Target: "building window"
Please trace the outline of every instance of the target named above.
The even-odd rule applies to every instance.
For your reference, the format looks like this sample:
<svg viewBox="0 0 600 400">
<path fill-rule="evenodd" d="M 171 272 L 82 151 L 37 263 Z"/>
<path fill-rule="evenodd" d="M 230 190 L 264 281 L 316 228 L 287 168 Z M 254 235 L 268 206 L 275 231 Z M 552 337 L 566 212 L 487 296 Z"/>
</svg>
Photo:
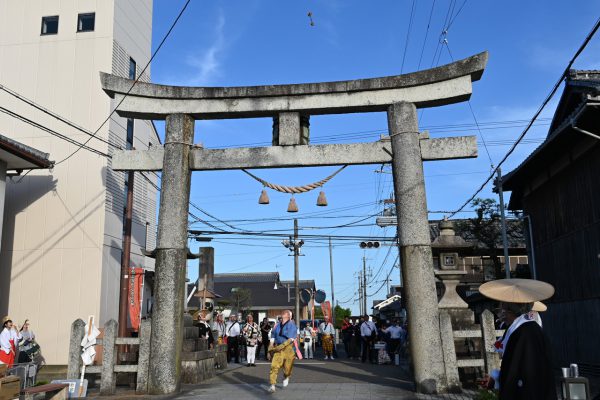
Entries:
<svg viewBox="0 0 600 400">
<path fill-rule="evenodd" d="M 131 150 L 133 148 L 134 132 L 134 120 L 130 118 L 128 120 L 127 118 L 126 136 L 127 150 Z"/>
<path fill-rule="evenodd" d="M 42 18 L 41 35 L 46 35 L 57 34 L 58 32 L 58 28 L 59 16 L 47 16 Z"/>
<path fill-rule="evenodd" d="M 86 13 L 78 15 L 77 32 L 85 32 L 94 31 L 95 25 L 95 13 Z"/>
<path fill-rule="evenodd" d="M 129 79 L 130 79 L 134 80 L 136 77 L 136 63 L 134 59 L 132 58 L 130 58 L 129 75 Z"/>
</svg>

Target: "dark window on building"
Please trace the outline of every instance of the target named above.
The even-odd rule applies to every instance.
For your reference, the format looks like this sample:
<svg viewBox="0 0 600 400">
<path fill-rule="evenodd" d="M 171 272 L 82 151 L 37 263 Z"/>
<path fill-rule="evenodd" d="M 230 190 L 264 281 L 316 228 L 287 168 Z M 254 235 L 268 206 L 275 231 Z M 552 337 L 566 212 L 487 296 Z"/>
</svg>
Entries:
<svg viewBox="0 0 600 400">
<path fill-rule="evenodd" d="M 130 58 L 129 75 L 129 79 L 133 79 L 132 80 L 136 78 L 136 63 L 134 59 L 132 58 Z"/>
<path fill-rule="evenodd" d="M 95 13 L 85 13 L 83 14 L 79 14 L 78 17 L 77 28 L 77 32 L 83 32 L 94 31 L 95 25 Z"/>
<path fill-rule="evenodd" d="M 58 30 L 59 16 L 45 16 L 47 17 L 42 17 L 41 34 L 42 35 L 58 34 Z"/>
<path fill-rule="evenodd" d="M 127 150 L 131 150 L 133 146 L 134 130 L 134 120 L 130 118 L 127 121 L 126 134 Z"/>
</svg>

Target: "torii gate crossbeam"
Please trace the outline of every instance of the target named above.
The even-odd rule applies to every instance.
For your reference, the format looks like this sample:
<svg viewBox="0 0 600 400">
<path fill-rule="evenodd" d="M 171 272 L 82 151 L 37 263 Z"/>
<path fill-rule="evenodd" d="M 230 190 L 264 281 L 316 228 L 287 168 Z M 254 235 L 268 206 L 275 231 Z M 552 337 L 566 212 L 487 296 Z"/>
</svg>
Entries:
<svg viewBox="0 0 600 400">
<path fill-rule="evenodd" d="M 147 151 L 117 151 L 111 164 L 115 170 L 163 170 L 160 200 L 155 283 L 155 302 L 152 320 L 150 365 L 160 366 L 149 371 L 149 394 L 172 393 L 179 390 L 182 342 L 184 285 L 187 236 L 187 212 L 190 190 L 190 171 L 248 168 L 268 168 L 350 164 L 392 163 L 398 224 L 398 232 L 407 302 L 411 351 L 417 391 L 427 393 L 443 392 L 460 384 L 448 380 L 445 370 L 457 366 L 445 363 L 441 342 L 437 299 L 433 269 L 422 161 L 477 157 L 476 137 L 430 139 L 418 131 L 417 108 L 440 106 L 467 100 L 472 92 L 472 82 L 480 79 L 487 62 L 487 52 L 434 69 L 396 76 L 348 81 L 287 85 L 213 88 L 177 87 L 138 83 L 131 89 L 133 81 L 106 74 L 101 75 L 103 89 L 120 104 L 117 113 L 125 118 L 166 119 L 166 134 L 164 148 Z M 387 111 L 389 138 L 372 143 L 309 146 L 307 118 L 311 115 L 374 111 Z M 211 150 L 193 147 L 194 119 L 223 119 L 249 117 L 274 117 L 273 147 L 221 149 Z"/>
</svg>

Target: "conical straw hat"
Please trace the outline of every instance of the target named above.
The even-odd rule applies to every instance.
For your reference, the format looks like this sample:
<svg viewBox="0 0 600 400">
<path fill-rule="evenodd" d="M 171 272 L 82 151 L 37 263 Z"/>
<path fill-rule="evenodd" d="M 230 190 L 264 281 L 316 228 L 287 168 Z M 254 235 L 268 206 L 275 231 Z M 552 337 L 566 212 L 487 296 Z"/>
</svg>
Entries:
<svg viewBox="0 0 600 400">
<path fill-rule="evenodd" d="M 481 294 L 489 298 L 503 302 L 514 303 L 531 303 L 549 298 L 554 294 L 554 287 L 548 283 L 536 280 L 528 279 L 516 279 L 502 279 L 488 282 L 480 286 L 479 290 Z"/>
<path fill-rule="evenodd" d="M 544 312 L 547 310 L 547 306 L 543 303 L 540 301 L 536 301 L 533 306 L 532 309 L 532 311 L 540 312 Z"/>
</svg>

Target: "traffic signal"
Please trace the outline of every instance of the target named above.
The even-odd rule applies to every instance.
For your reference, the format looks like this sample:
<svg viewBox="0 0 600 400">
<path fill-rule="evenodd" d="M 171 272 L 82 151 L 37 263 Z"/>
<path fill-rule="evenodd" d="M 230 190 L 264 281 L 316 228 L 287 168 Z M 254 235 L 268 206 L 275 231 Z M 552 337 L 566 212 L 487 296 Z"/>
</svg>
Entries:
<svg viewBox="0 0 600 400">
<path fill-rule="evenodd" d="M 379 248 L 380 246 L 380 242 L 378 241 L 362 241 L 364 242 L 360 242 L 359 246 L 363 249 L 368 248 Z"/>
</svg>

